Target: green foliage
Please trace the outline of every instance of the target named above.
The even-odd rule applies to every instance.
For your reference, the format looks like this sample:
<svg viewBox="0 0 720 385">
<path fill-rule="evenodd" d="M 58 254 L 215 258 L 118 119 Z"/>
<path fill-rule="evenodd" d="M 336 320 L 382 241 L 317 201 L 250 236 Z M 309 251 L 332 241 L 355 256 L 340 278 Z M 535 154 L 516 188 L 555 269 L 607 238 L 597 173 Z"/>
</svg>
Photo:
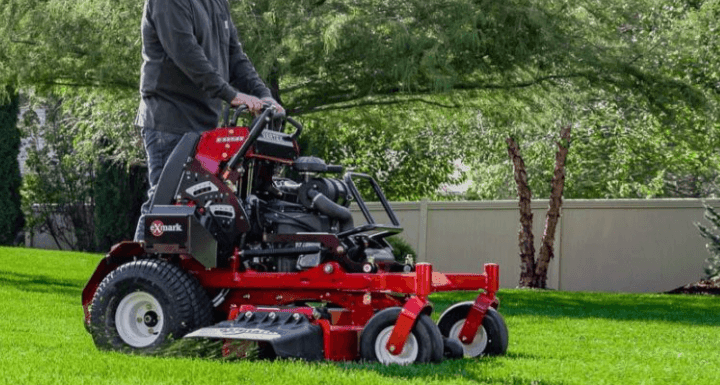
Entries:
<svg viewBox="0 0 720 385">
<path fill-rule="evenodd" d="M 147 184 L 146 169 L 136 166 L 129 169 L 120 164 L 105 161 L 99 164 L 94 182 L 94 218 L 96 245 L 96 249 L 101 251 L 109 250 L 111 246 L 121 241 L 133 239 L 140 212 L 140 207 L 146 198 Z"/>
<path fill-rule="evenodd" d="M 8 23 L 0 29 L 0 84 L 10 84 L 23 92 L 44 96 L 51 94 L 65 99 L 65 109 L 69 111 L 72 104 L 74 122 L 85 137 L 79 140 L 85 142 L 84 155 L 104 155 L 133 164 L 143 157 L 142 149 L 136 146 L 140 135 L 131 128 L 138 102 L 138 85 L 141 60 L 141 45 L 139 22 L 143 7 L 143 1 L 82 0 L 70 2 L 63 0 L 2 0 L 0 4 L 0 13 Z M 102 137 L 113 142 L 111 147 L 97 145 Z M 94 140 L 85 140 L 94 135 Z"/>
<path fill-rule="evenodd" d="M 124 88 L 137 89 L 141 59 L 140 55 L 139 22 L 143 5 L 141 1 L 78 0 L 70 2 L 62 0 L 5 0 L 0 3 L 3 20 L 7 21 L 0 39 L 0 60 L 3 64 L 0 68 L 0 82 L 17 84 L 23 88 L 30 86 L 49 88 L 55 86 Z"/>
<path fill-rule="evenodd" d="M 8 103 L 0 104 L 0 150 L 0 208 L 0 245 L 13 245 L 16 235 L 22 229 L 24 220 L 20 207 L 20 190 L 21 180 L 18 159 L 20 144 L 20 133 L 17 127 L 17 117 L 19 109 L 19 96 L 9 89 L 8 94 L 12 95 Z"/>
<path fill-rule="evenodd" d="M 710 224 L 709 228 L 699 223 L 695 224 L 700 231 L 702 237 L 708 240 L 708 242 L 706 246 L 710 255 L 706 260 L 704 270 L 707 279 L 716 278 L 720 278 L 720 213 L 714 208 L 706 204 L 704 217 Z"/>
<path fill-rule="evenodd" d="M 714 188 L 718 173 L 717 137 L 720 131 L 717 120 L 718 94 L 707 84 L 718 84 L 689 77 L 684 66 L 701 61 L 710 74 L 718 72 L 718 60 L 709 60 L 717 23 L 711 16 L 717 1 L 696 2 L 622 1 L 593 2 L 580 0 L 569 2 L 515 0 L 501 4 L 494 1 L 406 1 L 401 4 L 378 1 L 303 4 L 299 14 L 288 8 L 279 11 L 281 2 L 263 2 L 236 8 L 244 15 L 274 15 L 272 34 L 264 27 L 268 19 L 256 17 L 237 17 L 242 29 L 259 38 L 247 49 L 262 59 L 283 52 L 273 68 L 280 81 L 283 100 L 296 113 L 337 110 L 336 114 L 312 114 L 310 128 L 319 132 L 310 139 L 314 152 L 341 164 L 360 166 L 379 174 L 392 199 L 438 198 L 437 185 L 449 182 L 447 159 L 461 159 L 473 169 L 465 176 L 475 182 L 465 198 L 476 199 L 512 198 L 511 170 L 506 160 L 504 139 L 510 133 L 521 139 L 532 179 L 531 186 L 539 197 L 547 197 L 552 169 L 552 147 L 560 125 L 573 124 L 577 143 L 568 160 L 567 198 L 641 198 L 671 196 L 705 196 L 719 193 Z M 383 136 L 402 142 L 401 136 L 422 137 L 423 120 L 434 122 L 451 115 L 454 131 L 435 124 L 432 129 L 446 134 L 444 156 L 427 158 L 428 151 L 415 152 L 414 163 L 403 170 L 394 166 L 380 146 L 391 147 Z M 347 155 L 336 155 L 341 149 L 329 149 L 325 141 L 346 150 Z M 394 169 L 407 178 L 384 177 Z M 403 118 L 397 123 L 383 116 L 395 114 Z M 266 38 L 274 43 L 272 49 L 265 47 Z M 686 33 L 691 24 L 694 35 Z"/>
<path fill-rule="evenodd" d="M 448 182 L 452 171 L 452 161 L 462 156 L 463 140 L 467 134 L 447 113 L 427 116 L 418 112 L 425 108 L 424 103 L 414 103 L 401 111 L 375 106 L 358 107 L 351 114 L 340 111 L 329 111 L 325 113 L 308 115 L 304 120 L 306 127 L 300 144 L 303 152 L 324 158 L 330 163 L 341 164 L 352 170 L 369 174 L 377 179 L 387 196 L 394 200 L 419 200 L 424 197 L 438 197 L 438 186 L 444 182 Z M 361 193 L 366 200 L 377 200 L 369 186 L 360 184 Z"/>
<path fill-rule="evenodd" d="M 131 145 L 123 142 L 123 136 L 111 132 L 106 128 L 123 126 L 123 112 L 98 117 L 98 112 L 107 110 L 101 96 L 65 92 L 62 96 L 55 94 L 45 98 L 30 94 L 26 104 L 27 110 L 24 115 L 20 127 L 30 140 L 26 165 L 27 173 L 23 182 L 23 208 L 28 217 L 28 228 L 48 231 L 54 238 L 59 248 L 63 245 L 78 250 L 107 250 L 113 243 L 132 238 L 139 213 L 140 206 L 145 199 L 146 183 L 145 169 L 136 165 L 128 167 L 125 162 L 113 158 L 119 147 Z M 44 111 L 45 121 L 40 121 L 39 111 Z"/>
<path fill-rule="evenodd" d="M 393 250 L 393 254 L 396 260 L 402 263 L 404 263 L 408 255 L 411 256 L 413 261 L 417 261 L 417 254 L 410 243 L 405 240 L 399 236 L 391 236 L 384 239 L 391 245 Z"/>
<path fill-rule="evenodd" d="M 78 123 L 77 115 L 68 111 L 68 106 L 62 99 L 55 96 L 43 98 L 33 96 L 28 99 L 25 112 L 19 125 L 25 137 L 29 138 L 28 155 L 26 162 L 26 174 L 23 180 L 22 193 L 22 204 L 27 220 L 27 227 L 32 231 L 37 229 L 49 232 L 54 239 L 58 247 L 69 247 L 76 250 L 94 250 L 93 200 L 94 158 L 84 155 L 83 148 L 88 146 L 81 133 L 83 125 Z M 44 111 L 44 122 L 38 113 Z"/>
<path fill-rule="evenodd" d="M 574 135 L 567 168 L 566 198 L 616 198 L 693 197 L 717 195 L 718 155 L 718 92 L 686 76 L 687 70 L 679 68 L 680 63 L 693 63 L 708 55 L 708 49 L 686 32 L 690 23 L 697 34 L 715 37 L 718 21 L 708 17 L 703 23 L 690 22 L 717 5 L 717 1 L 700 2 L 696 8 L 681 2 L 660 5 L 651 1 L 629 3 L 609 2 L 596 3 L 576 1 L 566 3 L 572 23 L 562 18 L 557 20 L 573 31 L 569 36 L 570 54 L 578 59 L 577 63 L 560 63 L 568 73 L 574 70 L 576 75 L 551 80 L 522 89 L 500 91 L 504 99 L 486 91 L 479 100 L 503 100 L 502 107 L 483 107 L 482 131 L 487 132 L 494 147 L 483 146 L 482 150 L 490 155 L 474 157 L 472 178 L 475 182 L 468 197 L 486 199 L 509 198 L 510 166 L 502 167 L 505 156 L 502 140 L 508 130 L 520 140 L 531 178 L 530 184 L 537 197 L 547 197 L 553 159 L 544 155 L 552 152 L 552 143 L 562 125 L 572 123 Z M 709 72 L 717 73 L 720 63 L 703 60 Z"/>
<path fill-rule="evenodd" d="M 718 109 L 720 98 L 720 40 L 718 32 L 720 0 L 609 0 L 600 2 L 588 0 L 405 0 L 319 1 L 261 0 L 229 3 L 245 49 L 278 99 L 307 125 L 306 150 L 332 161 L 377 175 L 392 200 L 447 199 L 437 193 L 440 184 L 451 182 L 452 162 L 460 160 L 471 169 L 459 178 L 474 182 L 465 199 L 513 198 L 513 184 L 503 139 L 512 133 L 520 142 L 536 197 L 547 197 L 552 168 L 552 146 L 560 126 L 572 124 L 576 134 L 567 169 L 566 198 L 633 198 L 718 195 L 720 128 Z M 137 106 L 141 43 L 138 26 L 142 8 L 142 1 L 3 0 L 0 11 L 7 24 L 0 29 L 0 83 L 43 93 L 48 90 L 76 101 L 86 154 L 98 153 L 131 166 L 144 158 L 137 131 L 131 126 Z"/>
</svg>

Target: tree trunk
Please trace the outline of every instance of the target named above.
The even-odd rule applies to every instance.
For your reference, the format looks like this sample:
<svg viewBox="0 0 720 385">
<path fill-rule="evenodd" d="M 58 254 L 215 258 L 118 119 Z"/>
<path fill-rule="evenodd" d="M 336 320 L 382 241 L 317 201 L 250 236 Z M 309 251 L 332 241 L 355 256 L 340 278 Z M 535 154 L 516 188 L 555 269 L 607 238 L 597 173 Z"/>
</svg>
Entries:
<svg viewBox="0 0 720 385">
<path fill-rule="evenodd" d="M 534 237 L 532 231 L 532 227 L 533 215 L 531 209 L 531 200 L 532 194 L 527 182 L 527 175 L 524 162 L 519 152 L 519 146 L 512 137 L 508 137 L 506 141 L 508 145 L 508 153 L 514 169 L 514 176 L 517 186 L 519 200 L 520 218 L 521 228 L 519 232 L 519 242 L 521 265 L 521 272 L 519 284 L 520 287 L 532 287 L 535 269 L 535 260 Z"/>
<path fill-rule="evenodd" d="M 59 250 L 63 250 L 63 248 L 58 238 L 57 232 L 56 232 L 53 224 L 53 220 L 52 216 L 47 216 L 44 220 L 44 224 L 47 228 L 47 229 L 55 243 L 58 249 Z"/>
<path fill-rule="evenodd" d="M 554 256 L 554 241 L 557 224 L 559 218 L 565 179 L 565 163 L 568 152 L 570 141 L 571 126 L 566 126 L 561 129 L 560 140 L 557 144 L 558 148 L 556 155 L 556 161 L 553 178 L 551 184 L 551 190 L 549 206 L 546 216 L 545 229 L 539 254 L 534 273 L 534 281 L 532 287 L 541 288 L 547 288 L 547 273 L 549 262 Z"/>
</svg>

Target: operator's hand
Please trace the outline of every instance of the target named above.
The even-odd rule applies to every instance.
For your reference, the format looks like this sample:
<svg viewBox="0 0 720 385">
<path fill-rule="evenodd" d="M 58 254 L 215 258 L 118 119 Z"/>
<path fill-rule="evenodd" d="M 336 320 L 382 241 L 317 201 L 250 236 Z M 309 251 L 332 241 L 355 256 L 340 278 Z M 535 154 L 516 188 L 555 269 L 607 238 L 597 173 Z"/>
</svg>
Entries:
<svg viewBox="0 0 720 385">
<path fill-rule="evenodd" d="M 248 110 L 252 113 L 256 115 L 262 110 L 263 106 L 263 102 L 259 98 L 249 95 L 242 93 L 237 93 L 237 94 L 230 104 L 234 107 L 238 107 L 243 105 L 247 106 Z"/>
<path fill-rule="evenodd" d="M 282 114 L 285 114 L 285 110 L 284 109 L 274 98 L 270 97 L 264 97 L 266 98 L 262 98 L 261 100 L 274 106 L 277 111 Z"/>
</svg>

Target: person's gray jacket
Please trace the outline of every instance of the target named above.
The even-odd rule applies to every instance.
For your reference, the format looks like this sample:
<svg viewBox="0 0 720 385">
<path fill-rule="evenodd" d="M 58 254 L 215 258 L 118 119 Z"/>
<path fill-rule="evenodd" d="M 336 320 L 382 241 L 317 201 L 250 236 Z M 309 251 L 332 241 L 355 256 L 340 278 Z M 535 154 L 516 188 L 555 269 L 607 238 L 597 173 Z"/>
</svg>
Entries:
<svg viewBox="0 0 720 385">
<path fill-rule="evenodd" d="M 271 93 L 259 77 L 253 65 L 243 51 L 237 35 L 237 31 L 231 19 L 227 0 L 146 0 L 141 26 L 143 42 L 140 89 L 141 100 L 136 122 L 138 126 L 179 134 L 191 131 L 204 131 L 217 126 L 222 107 L 221 101 L 231 102 L 238 91 L 261 98 L 271 97 Z"/>
</svg>

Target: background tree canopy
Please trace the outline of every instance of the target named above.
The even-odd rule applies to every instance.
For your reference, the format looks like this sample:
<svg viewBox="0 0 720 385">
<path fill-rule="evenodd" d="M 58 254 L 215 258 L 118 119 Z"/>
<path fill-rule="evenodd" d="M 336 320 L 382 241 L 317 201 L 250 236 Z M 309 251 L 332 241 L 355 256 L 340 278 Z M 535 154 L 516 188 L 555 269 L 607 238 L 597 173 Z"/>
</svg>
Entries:
<svg viewBox="0 0 720 385">
<path fill-rule="evenodd" d="M 453 161 L 460 160 L 470 168 L 458 178 L 473 181 L 465 199 L 513 198 L 512 172 L 506 154 L 504 139 L 511 134 L 520 140 L 535 197 L 548 197 L 555 141 L 561 125 L 573 124 L 574 140 L 567 163 L 566 198 L 627 198 L 718 195 L 719 136 L 718 105 L 720 98 L 720 0 L 602 0 L 394 0 L 314 1 L 306 0 L 229 1 L 246 51 L 278 99 L 307 126 L 304 150 L 377 176 L 391 200 L 440 199 L 438 186 L 453 181 Z M 83 111 L 75 117 L 72 155 L 86 160 L 100 156 L 133 165 L 143 158 L 138 132 L 132 125 L 137 103 L 141 44 L 139 30 L 142 2 L 135 0 L 0 0 L 0 11 L 7 24 L 0 29 L 0 84 L 41 94 L 51 92 L 61 99 L 67 111 Z"/>
</svg>

